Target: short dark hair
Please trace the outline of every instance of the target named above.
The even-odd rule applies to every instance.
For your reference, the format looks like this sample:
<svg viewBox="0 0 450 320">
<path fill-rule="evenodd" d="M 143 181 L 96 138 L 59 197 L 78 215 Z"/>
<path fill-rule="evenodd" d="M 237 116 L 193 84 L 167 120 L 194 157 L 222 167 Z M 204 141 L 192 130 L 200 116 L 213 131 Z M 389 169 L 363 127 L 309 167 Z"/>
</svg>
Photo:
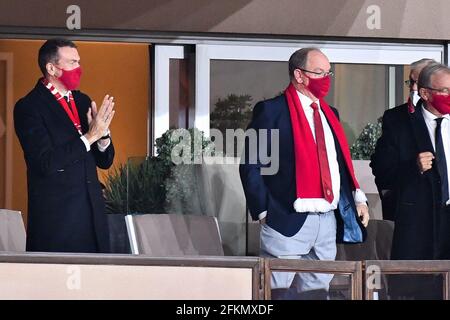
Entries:
<svg viewBox="0 0 450 320">
<path fill-rule="evenodd" d="M 47 76 L 46 65 L 50 62 L 55 63 L 58 61 L 59 57 L 58 53 L 58 49 L 62 47 L 66 47 L 77 48 L 77 46 L 71 41 L 66 39 L 60 38 L 53 39 L 49 39 L 43 44 L 39 50 L 38 59 L 39 68 L 44 76 Z"/>
<path fill-rule="evenodd" d="M 313 47 L 307 47 L 298 50 L 294 52 L 291 56 L 289 60 L 289 75 L 292 80 L 294 77 L 294 70 L 300 68 L 305 69 L 309 52 L 314 51 L 322 52 L 319 48 Z"/>
</svg>

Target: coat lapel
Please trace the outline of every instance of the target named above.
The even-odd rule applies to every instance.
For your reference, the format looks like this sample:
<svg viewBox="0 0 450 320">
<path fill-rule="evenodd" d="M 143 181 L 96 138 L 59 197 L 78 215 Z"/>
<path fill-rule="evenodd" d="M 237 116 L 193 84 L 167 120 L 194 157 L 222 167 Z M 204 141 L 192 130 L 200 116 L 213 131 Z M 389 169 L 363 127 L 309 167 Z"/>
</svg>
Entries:
<svg viewBox="0 0 450 320">
<path fill-rule="evenodd" d="M 431 139 L 423 117 L 422 108 L 423 101 L 420 99 L 416 107 L 416 112 L 410 113 L 411 117 L 411 123 L 414 134 L 417 144 L 419 152 L 424 152 L 428 151 L 435 154 Z M 439 232 L 438 232 L 440 223 L 439 210 L 436 206 L 436 197 L 440 192 L 436 190 L 435 183 L 436 179 L 439 174 L 437 167 L 433 165 L 432 169 L 425 172 L 424 175 L 428 180 L 430 185 L 431 191 L 433 198 L 432 204 L 433 204 L 432 212 L 433 226 L 433 256 L 438 259 L 439 256 Z"/>
<path fill-rule="evenodd" d="M 418 153 L 425 152 L 430 152 L 435 153 L 428 130 L 426 126 L 422 111 L 422 100 L 420 100 L 417 105 L 414 113 L 409 113 L 410 117 L 410 123 L 412 127 L 413 132 L 418 148 Z M 438 241 L 438 223 L 439 217 L 437 214 L 438 210 L 435 206 L 435 202 L 438 192 L 435 187 L 436 175 L 440 175 L 439 174 L 435 165 L 431 170 L 426 171 L 423 175 L 428 181 L 430 186 L 433 199 L 432 204 L 433 205 L 432 210 L 433 230 L 434 228 L 433 237 L 433 256 L 436 257 L 438 256 L 438 249 L 437 245 Z"/>
<path fill-rule="evenodd" d="M 88 108 L 83 108 L 82 100 L 81 100 L 79 91 L 77 90 L 73 90 L 72 93 L 78 112 L 80 118 L 80 122 L 82 127 L 82 132 L 84 133 L 88 132 L 89 128 L 88 120 L 86 114 L 87 110 L 90 106 L 90 104 Z"/>
<path fill-rule="evenodd" d="M 415 109 L 416 111 L 412 113 L 409 113 L 410 118 L 410 122 L 412 129 L 418 148 L 418 152 L 432 152 L 434 155 L 434 149 L 423 117 L 422 110 L 422 100 L 420 100 Z"/>
<path fill-rule="evenodd" d="M 36 87 L 36 88 L 47 104 L 49 110 L 57 116 L 64 125 L 63 126 L 68 128 L 70 131 L 78 133 L 72 122 L 69 117 L 65 111 L 49 90 L 39 81 Z"/>
</svg>

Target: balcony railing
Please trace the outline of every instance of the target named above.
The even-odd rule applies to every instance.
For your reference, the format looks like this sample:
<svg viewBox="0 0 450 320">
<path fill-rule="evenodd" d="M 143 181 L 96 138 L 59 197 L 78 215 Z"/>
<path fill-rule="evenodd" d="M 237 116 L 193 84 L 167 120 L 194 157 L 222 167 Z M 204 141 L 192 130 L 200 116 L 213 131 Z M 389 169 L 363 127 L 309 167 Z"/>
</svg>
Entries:
<svg viewBox="0 0 450 320">
<path fill-rule="evenodd" d="M 192 299 L 208 300 L 221 299 L 241 299 L 256 300 L 273 298 L 270 285 L 272 272 L 317 273 L 334 275 L 327 293 L 327 299 L 371 300 L 384 299 L 422 299 L 423 297 L 450 300 L 450 261 L 317 261 L 290 259 L 276 259 L 252 257 L 216 257 L 210 256 L 156 257 L 128 255 L 36 253 L 20 253 L 2 252 L 0 256 L 0 299 Z"/>
</svg>

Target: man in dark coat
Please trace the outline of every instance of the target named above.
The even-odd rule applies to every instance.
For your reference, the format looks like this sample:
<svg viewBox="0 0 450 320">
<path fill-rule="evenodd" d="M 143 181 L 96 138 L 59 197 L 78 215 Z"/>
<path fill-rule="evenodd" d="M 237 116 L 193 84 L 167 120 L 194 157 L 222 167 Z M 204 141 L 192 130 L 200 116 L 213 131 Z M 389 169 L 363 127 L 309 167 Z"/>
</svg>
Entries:
<svg viewBox="0 0 450 320">
<path fill-rule="evenodd" d="M 48 41 L 40 48 L 38 60 L 43 76 L 26 96 L 18 101 L 14 109 L 14 120 L 16 133 L 22 146 L 27 167 L 28 193 L 27 251 L 56 252 L 109 252 L 109 240 L 104 201 L 97 174 L 97 167 L 107 169 L 113 164 L 114 150 L 108 129 L 114 115 L 114 103 L 112 97 L 106 96 L 100 108 L 86 95 L 76 90 L 79 84 L 81 75 L 80 58 L 74 42 L 62 39 L 53 39 Z"/>
<path fill-rule="evenodd" d="M 403 104 L 396 107 L 396 108 L 404 110 L 405 109 L 412 113 L 420 99 L 418 92 L 418 88 L 417 84 L 420 72 L 427 65 L 436 61 L 432 59 L 424 58 L 414 62 L 410 66 L 410 70 L 409 79 L 405 81 L 405 85 L 407 85 L 409 90 L 409 97 L 407 102 Z M 382 204 L 382 212 L 384 220 L 394 220 L 395 213 L 396 207 L 396 193 L 394 190 L 382 189 L 378 189 L 379 193 Z M 389 110 L 385 112 L 390 112 Z"/>
<path fill-rule="evenodd" d="M 378 189 L 388 189 L 396 192 L 396 208 L 394 217 L 395 225 L 391 255 L 392 259 L 413 260 L 450 259 L 450 219 L 448 179 L 448 167 L 450 159 L 450 70 L 447 66 L 437 63 L 431 63 L 421 71 L 418 82 L 419 92 L 421 99 L 414 110 L 409 110 L 407 105 L 387 111 L 383 118 L 383 132 L 377 143 L 376 150 L 371 160 L 371 165 Z"/>
</svg>

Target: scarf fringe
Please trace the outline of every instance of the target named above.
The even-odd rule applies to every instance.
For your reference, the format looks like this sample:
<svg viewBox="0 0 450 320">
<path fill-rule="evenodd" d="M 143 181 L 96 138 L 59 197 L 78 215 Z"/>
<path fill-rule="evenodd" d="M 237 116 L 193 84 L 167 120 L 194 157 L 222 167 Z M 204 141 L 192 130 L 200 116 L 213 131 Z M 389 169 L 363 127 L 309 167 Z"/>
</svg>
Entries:
<svg viewBox="0 0 450 320">
<path fill-rule="evenodd" d="M 299 213 L 316 212 L 321 212 L 321 213 L 330 211 L 330 203 L 325 200 L 326 199 L 320 198 L 297 198 L 294 203 L 294 207 L 295 211 Z"/>
<path fill-rule="evenodd" d="M 294 203 L 294 207 L 295 211 L 299 213 L 312 212 L 326 212 L 330 210 L 330 204 L 325 199 L 321 198 L 297 198 Z M 364 192 L 360 189 L 356 189 L 353 193 L 355 203 L 357 204 L 362 203 L 367 203 L 367 198 Z M 333 210 L 336 209 L 335 206 L 332 206 Z"/>
</svg>

